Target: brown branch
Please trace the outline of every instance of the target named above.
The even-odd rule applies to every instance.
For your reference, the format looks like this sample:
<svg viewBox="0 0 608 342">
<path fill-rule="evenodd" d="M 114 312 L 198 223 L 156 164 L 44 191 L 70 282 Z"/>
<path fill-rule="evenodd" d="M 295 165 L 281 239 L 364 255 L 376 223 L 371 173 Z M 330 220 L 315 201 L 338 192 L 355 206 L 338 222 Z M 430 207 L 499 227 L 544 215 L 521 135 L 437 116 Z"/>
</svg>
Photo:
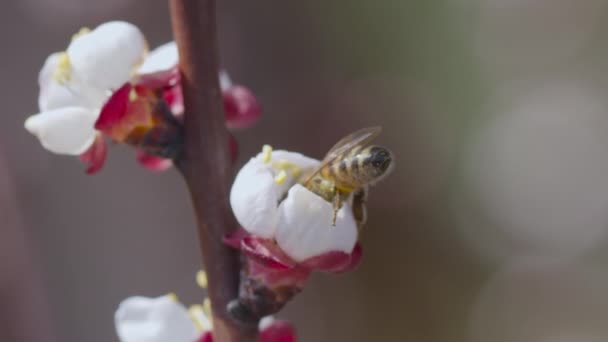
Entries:
<svg viewBox="0 0 608 342">
<path fill-rule="evenodd" d="M 228 133 L 225 127 L 225 118 L 218 76 L 218 50 L 214 0 L 169 0 L 173 31 L 179 52 L 181 79 L 183 90 L 185 114 L 184 121 L 184 149 L 180 157 L 176 159 L 177 166 L 183 175 L 190 191 L 198 225 L 198 231 L 204 264 L 209 280 L 208 294 L 214 311 L 214 341 L 219 342 L 235 342 L 256 341 L 257 325 L 243 326 L 231 319 L 226 310 L 227 303 L 238 296 L 239 261 L 237 252 L 225 246 L 222 242 L 222 237 L 236 227 L 228 202 L 228 191 L 232 177 L 231 164 L 228 147 Z"/>
</svg>

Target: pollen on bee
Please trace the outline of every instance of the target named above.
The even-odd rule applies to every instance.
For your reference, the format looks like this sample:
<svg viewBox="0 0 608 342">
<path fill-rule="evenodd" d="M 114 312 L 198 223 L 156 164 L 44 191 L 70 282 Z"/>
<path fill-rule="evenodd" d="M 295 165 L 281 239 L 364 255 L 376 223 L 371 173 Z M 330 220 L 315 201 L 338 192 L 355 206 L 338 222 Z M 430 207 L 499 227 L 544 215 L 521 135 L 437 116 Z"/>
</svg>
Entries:
<svg viewBox="0 0 608 342">
<path fill-rule="evenodd" d="M 334 190 L 334 187 L 333 183 L 326 180 L 322 180 L 319 186 L 320 186 L 321 189 L 326 192 L 330 192 Z"/>
<path fill-rule="evenodd" d="M 287 178 L 287 174 L 285 170 L 281 170 L 275 177 L 274 179 L 275 183 L 276 183 L 280 185 L 284 184 Z"/>
<path fill-rule="evenodd" d="M 199 287 L 206 289 L 208 285 L 208 279 L 205 271 L 201 270 L 197 272 L 196 277 L 196 281 Z"/>
<path fill-rule="evenodd" d="M 262 150 L 263 156 L 263 162 L 265 163 L 269 163 L 271 159 L 272 149 L 273 148 L 269 145 L 264 145 Z"/>
</svg>

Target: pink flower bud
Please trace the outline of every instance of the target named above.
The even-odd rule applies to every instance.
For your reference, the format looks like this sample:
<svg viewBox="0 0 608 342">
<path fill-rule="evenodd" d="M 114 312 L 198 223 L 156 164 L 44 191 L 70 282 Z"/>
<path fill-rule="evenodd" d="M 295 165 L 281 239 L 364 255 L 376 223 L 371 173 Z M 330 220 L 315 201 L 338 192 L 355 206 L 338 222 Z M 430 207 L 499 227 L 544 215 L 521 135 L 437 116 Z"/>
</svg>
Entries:
<svg viewBox="0 0 608 342">
<path fill-rule="evenodd" d="M 230 87 L 223 91 L 223 98 L 226 117 L 226 124 L 229 129 L 243 129 L 251 126 L 261 117 L 261 107 L 252 92 L 247 87 L 236 85 Z"/>
</svg>

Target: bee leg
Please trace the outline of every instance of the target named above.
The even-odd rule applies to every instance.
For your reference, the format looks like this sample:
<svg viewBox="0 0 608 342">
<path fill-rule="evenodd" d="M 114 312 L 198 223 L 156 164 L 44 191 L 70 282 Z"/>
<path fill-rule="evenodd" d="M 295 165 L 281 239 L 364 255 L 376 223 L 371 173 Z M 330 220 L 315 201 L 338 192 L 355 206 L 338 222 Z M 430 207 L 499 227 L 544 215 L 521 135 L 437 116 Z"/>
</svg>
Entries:
<svg viewBox="0 0 608 342">
<path fill-rule="evenodd" d="M 358 230 L 360 231 L 366 222 L 367 218 L 366 200 L 367 198 L 367 188 L 362 188 L 353 194 L 353 198 L 352 207 L 353 215 L 357 224 Z"/>
<path fill-rule="evenodd" d="M 336 225 L 337 216 L 338 212 L 342 205 L 343 201 L 342 194 L 338 191 L 337 190 L 333 199 L 333 212 L 332 227 L 335 227 Z"/>
</svg>

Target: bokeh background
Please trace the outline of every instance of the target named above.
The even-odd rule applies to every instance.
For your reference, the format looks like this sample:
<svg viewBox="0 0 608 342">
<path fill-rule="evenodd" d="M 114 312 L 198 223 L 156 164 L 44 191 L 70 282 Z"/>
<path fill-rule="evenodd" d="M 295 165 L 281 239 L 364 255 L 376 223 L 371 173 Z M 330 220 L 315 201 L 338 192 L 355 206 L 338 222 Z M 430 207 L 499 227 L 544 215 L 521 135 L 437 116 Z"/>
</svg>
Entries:
<svg viewBox="0 0 608 342">
<path fill-rule="evenodd" d="M 306 290 L 280 314 L 296 322 L 300 341 L 533 342 L 595 342 L 608 340 L 608 99 L 607 0 L 592 0 L 260 1 L 218 0 L 221 59 L 233 79 L 254 89 L 264 107 L 264 117 L 255 128 L 236 134 L 241 146 L 240 165 L 267 143 L 320 158 L 337 139 L 357 128 L 380 124 L 385 129 L 378 141 L 394 150 L 398 163 L 394 174 L 370 192 L 369 223 L 363 235 L 365 258 L 358 271 L 342 276 L 315 275 Z M 116 341 L 112 316 L 120 300 L 132 295 L 158 296 L 173 291 L 187 304 L 202 301 L 193 277 L 201 265 L 188 193 L 175 169 L 159 175 L 140 168 L 133 160 L 134 152 L 123 146 L 112 146 L 106 166 L 97 176 L 85 176 L 82 165 L 74 158 L 49 154 L 22 128 L 25 117 L 37 111 L 37 74 L 48 53 L 64 49 L 74 31 L 117 18 L 139 25 L 153 46 L 172 40 L 166 1 L 6 0 L 0 13 L 2 121 L 0 128 L 0 341 L 101 342 Z"/>
</svg>

